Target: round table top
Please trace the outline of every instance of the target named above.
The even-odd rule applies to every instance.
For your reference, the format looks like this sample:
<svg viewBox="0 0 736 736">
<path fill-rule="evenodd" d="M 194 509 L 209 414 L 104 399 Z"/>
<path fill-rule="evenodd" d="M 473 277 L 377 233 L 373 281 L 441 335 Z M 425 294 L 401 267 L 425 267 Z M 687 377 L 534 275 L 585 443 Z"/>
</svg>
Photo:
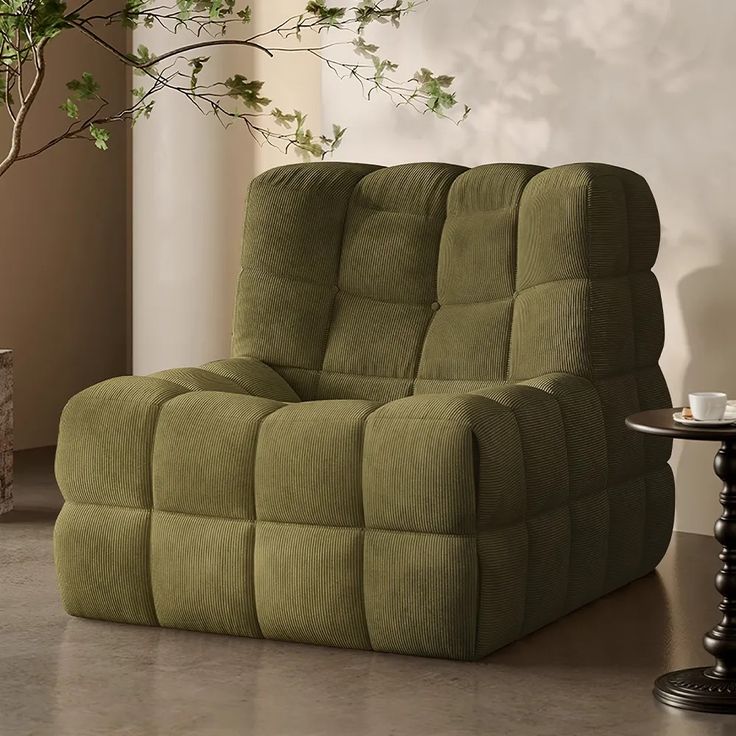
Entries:
<svg viewBox="0 0 736 736">
<path fill-rule="evenodd" d="M 674 421 L 673 414 L 682 408 L 664 408 L 639 412 L 626 418 L 626 425 L 631 429 L 645 433 L 682 439 L 716 441 L 731 439 L 736 440 L 736 424 L 713 427 L 698 427 L 683 425 Z"/>
</svg>

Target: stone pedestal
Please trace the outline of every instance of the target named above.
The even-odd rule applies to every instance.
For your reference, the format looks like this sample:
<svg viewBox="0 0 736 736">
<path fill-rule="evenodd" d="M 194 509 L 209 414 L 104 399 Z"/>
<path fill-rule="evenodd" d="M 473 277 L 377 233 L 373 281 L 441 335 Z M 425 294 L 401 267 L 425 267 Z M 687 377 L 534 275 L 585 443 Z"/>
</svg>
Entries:
<svg viewBox="0 0 736 736">
<path fill-rule="evenodd" d="M 12 350 L 0 350 L 0 514 L 10 511 L 13 507 L 12 483 L 13 477 L 13 383 L 12 364 Z"/>
</svg>

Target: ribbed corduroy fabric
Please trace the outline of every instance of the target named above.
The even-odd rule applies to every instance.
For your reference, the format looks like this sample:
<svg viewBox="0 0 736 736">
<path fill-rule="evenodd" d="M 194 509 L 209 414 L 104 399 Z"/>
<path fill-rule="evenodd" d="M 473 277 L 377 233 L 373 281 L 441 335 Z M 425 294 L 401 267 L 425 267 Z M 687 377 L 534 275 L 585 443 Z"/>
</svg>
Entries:
<svg viewBox="0 0 736 736">
<path fill-rule="evenodd" d="M 653 266 L 660 228 L 647 183 L 633 172 L 599 164 L 576 164 L 545 170 L 535 166 L 496 164 L 469 169 L 445 164 L 413 164 L 384 168 L 360 164 L 320 163 L 280 167 L 257 177 L 250 189 L 231 358 L 145 377 L 111 379 L 79 393 L 63 411 L 56 472 L 66 502 L 56 527 L 56 557 L 64 606 L 73 615 L 248 636 L 459 659 L 477 659 L 654 568 L 668 545 L 674 511 L 669 443 L 625 431 L 625 415 L 670 402 L 657 362 L 663 344 L 663 317 Z"/>
</svg>

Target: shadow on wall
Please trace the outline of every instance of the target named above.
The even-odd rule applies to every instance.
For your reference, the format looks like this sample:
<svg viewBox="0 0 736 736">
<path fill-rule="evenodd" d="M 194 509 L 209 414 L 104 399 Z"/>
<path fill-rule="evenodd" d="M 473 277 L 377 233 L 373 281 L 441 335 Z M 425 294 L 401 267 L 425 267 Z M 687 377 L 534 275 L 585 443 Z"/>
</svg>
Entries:
<svg viewBox="0 0 736 736">
<path fill-rule="evenodd" d="M 616 129 L 616 116 L 624 116 L 633 125 L 647 110 L 638 104 L 641 94 L 667 94 L 678 71 L 669 61 L 655 59 L 656 28 L 664 21 L 669 0 L 612 0 L 605 4 L 586 1 L 547 4 L 543 7 L 528 0 L 514 6 L 498 4 L 491 10 L 485 3 L 477 4 L 468 21 L 477 37 L 472 45 L 458 45 L 448 61 L 458 71 L 460 96 L 471 100 L 474 113 L 468 120 L 466 136 L 447 136 L 456 143 L 450 151 L 454 160 L 501 148 L 510 160 L 540 161 L 546 165 L 593 158 L 586 153 L 598 147 L 602 137 L 620 155 L 626 155 L 626 135 Z M 636 57 L 647 55 L 661 84 L 652 85 L 652 75 L 631 76 L 625 60 L 633 48 Z M 617 70 L 627 77 L 624 84 L 612 77 Z M 577 151 L 579 155 L 570 157 L 561 151 Z M 622 160 L 612 155 L 608 160 L 615 162 Z M 586 125 L 578 124 L 582 116 Z"/>
<path fill-rule="evenodd" d="M 395 109 L 389 101 L 361 104 L 360 91 L 324 72 L 324 119 L 348 124 L 349 131 L 339 157 L 394 163 L 409 160 L 443 160 L 472 165 L 501 160 L 549 164 L 586 160 L 601 160 L 635 166 L 630 153 L 645 144 L 655 151 L 667 145 L 655 113 L 659 108 L 673 113 L 682 106 L 682 95 L 699 82 L 698 59 L 710 27 L 718 23 L 699 19 L 705 33 L 679 39 L 671 46 L 661 43 L 662 38 L 680 32 L 675 4 L 691 15 L 683 0 L 553 0 L 542 5 L 534 0 L 494 3 L 435 0 L 406 22 L 400 46 L 390 29 L 372 32 L 382 51 L 407 71 L 423 61 L 431 64 L 433 70 L 456 74 L 457 99 L 472 106 L 472 114 L 456 131 L 449 122 L 429 116 L 419 116 L 404 108 Z M 632 147 L 631 130 L 635 129 L 639 138 Z M 706 9 L 700 16 L 714 15 Z"/>
<path fill-rule="evenodd" d="M 736 275 L 736 250 L 732 247 L 724 247 L 721 251 L 722 260 L 720 264 L 700 269 L 687 274 L 679 283 L 677 290 L 685 327 L 690 356 L 683 380 L 683 396 L 673 395 L 674 404 L 686 403 L 689 391 L 716 390 L 727 392 L 730 397 L 736 398 L 736 342 L 733 338 L 734 290 L 734 279 Z M 683 527 L 700 530 L 709 528 L 720 513 L 718 498 L 720 482 L 712 472 L 713 457 L 720 445 L 709 442 L 683 442 L 673 462 L 678 482 L 677 508 L 679 517 L 688 521 Z"/>
</svg>

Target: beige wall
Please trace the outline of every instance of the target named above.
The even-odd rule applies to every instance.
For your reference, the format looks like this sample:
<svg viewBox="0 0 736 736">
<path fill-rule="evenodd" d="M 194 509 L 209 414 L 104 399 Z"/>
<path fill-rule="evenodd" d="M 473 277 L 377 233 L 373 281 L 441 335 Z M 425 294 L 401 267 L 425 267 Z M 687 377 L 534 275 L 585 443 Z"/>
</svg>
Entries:
<svg viewBox="0 0 736 736">
<path fill-rule="evenodd" d="M 244 202 L 248 183 L 254 175 L 267 168 L 294 160 L 294 154 L 287 156 L 270 146 L 258 147 L 241 122 L 224 129 L 212 116 L 204 117 L 176 93 L 160 94 L 153 117 L 133 129 L 133 371 L 138 374 L 185 365 L 195 365 L 228 356 L 236 281 L 238 273 Z M 272 59 L 261 53 L 232 46 L 212 53 L 206 70 L 212 81 L 237 73 L 266 81 L 263 93 L 283 109 L 299 108 L 308 114 L 310 121 L 319 127 L 320 73 L 315 60 L 287 53 Z M 303 0 L 284 0 L 278 3 L 259 0 L 251 3 L 256 31 L 265 31 L 304 8 Z M 135 32 L 134 44 L 145 43 L 154 50 L 165 49 L 171 42 L 165 31 L 141 29 Z"/>
<path fill-rule="evenodd" d="M 733 80 L 736 63 L 736 5 L 719 1 L 694 4 L 688 0 L 521 0 L 491 3 L 480 0 L 433 0 L 405 24 L 403 35 L 394 36 L 389 28 L 373 35 L 387 56 L 411 68 L 424 63 L 436 72 L 457 74 L 460 97 L 475 109 L 460 129 L 445 122 L 418 117 L 382 101 L 369 103 L 326 72 L 323 77 L 323 116 L 327 124 L 335 120 L 349 127 L 339 158 L 390 163 L 413 160 L 447 160 L 469 165 L 508 160 L 552 165 L 573 161 L 605 161 L 633 169 L 646 176 L 658 202 L 662 220 L 662 248 L 656 270 L 662 288 L 667 330 L 666 346 L 661 362 L 675 403 L 683 402 L 689 390 L 723 390 L 736 397 L 736 341 L 731 340 L 736 300 L 736 213 L 732 184 L 736 163 Z M 677 525 L 680 530 L 710 533 L 717 511 L 718 482 L 710 468 L 716 447 L 711 443 L 676 443 L 672 464 L 677 476 Z"/>
<path fill-rule="evenodd" d="M 126 370 L 126 156 L 124 131 L 112 131 L 111 150 L 103 153 L 84 141 L 67 141 L 38 158 L 18 163 L 0 182 L 0 346 L 15 350 L 16 447 L 22 448 L 55 444 L 60 410 L 73 393 L 93 383 Z M 38 103 L 29 119 L 27 142 L 31 145 L 63 130 L 68 121 L 57 107 L 66 97 L 65 83 L 85 71 L 93 72 L 113 105 L 125 101 L 124 68 L 80 36 L 70 32 L 53 41 L 48 48 L 48 73 Z M 0 127 L 0 140 L 7 141 L 7 127 Z"/>
</svg>

